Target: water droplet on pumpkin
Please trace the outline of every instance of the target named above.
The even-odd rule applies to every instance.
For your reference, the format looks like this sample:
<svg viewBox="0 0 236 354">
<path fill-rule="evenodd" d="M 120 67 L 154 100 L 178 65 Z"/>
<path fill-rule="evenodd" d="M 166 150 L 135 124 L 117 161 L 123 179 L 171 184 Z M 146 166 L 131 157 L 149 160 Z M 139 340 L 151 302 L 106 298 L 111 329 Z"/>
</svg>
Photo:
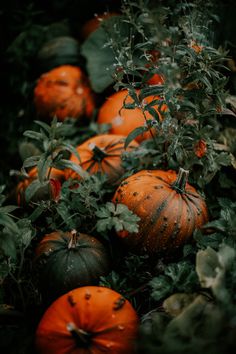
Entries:
<svg viewBox="0 0 236 354">
<path fill-rule="evenodd" d="M 111 317 L 114 319 L 116 317 L 115 313 L 114 315 L 113 313 Z"/>
<path fill-rule="evenodd" d="M 112 348 L 114 345 L 114 343 L 112 342 L 110 342 L 106 344 L 107 349 L 108 348 Z"/>
<path fill-rule="evenodd" d="M 83 94 L 84 90 L 82 87 L 78 87 L 76 91 L 76 93 L 80 95 Z"/>
<path fill-rule="evenodd" d="M 122 331 L 126 328 L 122 325 L 118 325 L 118 329 L 121 331 Z"/>
</svg>

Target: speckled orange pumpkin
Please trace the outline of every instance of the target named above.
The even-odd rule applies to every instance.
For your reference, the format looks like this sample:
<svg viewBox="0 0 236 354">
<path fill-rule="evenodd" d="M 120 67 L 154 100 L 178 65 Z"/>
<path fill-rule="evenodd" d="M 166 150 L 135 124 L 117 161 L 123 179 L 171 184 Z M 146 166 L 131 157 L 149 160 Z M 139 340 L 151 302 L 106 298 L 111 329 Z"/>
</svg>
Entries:
<svg viewBox="0 0 236 354">
<path fill-rule="evenodd" d="M 73 162 L 80 165 L 83 169 L 88 171 L 91 174 L 97 173 L 106 174 L 109 182 L 115 182 L 119 180 L 122 176 L 124 172 L 122 165 L 121 156 L 124 151 L 130 151 L 135 148 L 138 147 L 138 143 L 134 141 L 130 143 L 126 150 L 124 150 L 124 144 L 126 137 L 121 135 L 103 134 L 91 138 L 86 141 L 82 144 L 77 147 L 77 151 L 80 157 L 80 162 L 75 155 L 72 155 L 70 159 Z M 79 178 L 78 174 L 71 170 L 66 171 L 66 178 Z"/>
<path fill-rule="evenodd" d="M 93 96 L 86 77 L 79 67 L 68 65 L 62 65 L 42 75 L 37 82 L 34 92 L 34 102 L 39 115 L 52 118 L 55 116 L 62 121 L 67 117 L 76 118 L 85 117 L 83 116 L 91 117 L 95 106 Z"/>
<path fill-rule="evenodd" d="M 123 181 L 117 190 L 113 198 L 113 203 L 122 203 L 141 218 L 139 225 L 139 231 L 135 234 L 130 234 L 125 231 L 118 233 L 125 243 L 130 249 L 150 254 L 159 253 L 172 253 L 190 239 L 195 229 L 201 227 L 208 219 L 207 205 L 196 189 L 187 183 L 188 171 L 181 169 L 178 174 L 174 171 L 150 170 L 143 170 L 131 176 Z"/>
<path fill-rule="evenodd" d="M 107 99 L 99 109 L 98 117 L 97 121 L 101 124 L 104 123 L 111 124 L 111 129 L 108 131 L 112 134 L 119 134 L 127 136 L 136 128 L 145 125 L 146 121 L 141 109 L 139 108 L 130 109 L 122 108 L 124 103 L 130 103 L 134 100 L 129 96 L 127 90 L 123 90 L 113 94 L 109 97 Z M 139 142 L 152 137 L 150 132 L 148 131 L 140 135 L 135 140 Z M 158 96 L 149 96 L 143 100 L 143 104 L 148 104 L 152 101 L 158 98 Z M 153 119 L 152 115 L 148 112 L 145 112 L 146 118 L 147 120 Z M 161 115 L 158 109 L 157 104 L 152 108 L 154 108 L 158 114 L 159 118 L 162 119 Z M 163 111 L 167 107 L 163 105 Z"/>
<path fill-rule="evenodd" d="M 45 312 L 38 326 L 36 333 L 36 349 L 38 354 L 115 354 L 134 354 L 134 341 L 137 335 L 138 323 L 138 316 L 130 303 L 118 293 L 108 288 L 92 286 L 88 286 L 75 289 L 57 299 Z"/>
</svg>

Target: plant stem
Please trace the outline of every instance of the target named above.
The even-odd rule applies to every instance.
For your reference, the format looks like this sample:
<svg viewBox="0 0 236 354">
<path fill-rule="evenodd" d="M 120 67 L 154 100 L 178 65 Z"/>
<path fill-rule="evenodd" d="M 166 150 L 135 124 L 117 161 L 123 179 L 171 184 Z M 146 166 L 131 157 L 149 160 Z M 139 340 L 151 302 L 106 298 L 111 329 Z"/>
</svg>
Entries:
<svg viewBox="0 0 236 354">
<path fill-rule="evenodd" d="M 185 189 L 188 179 L 189 171 L 182 168 L 180 168 L 178 173 L 176 181 L 172 184 L 172 188 L 176 190 L 177 192 L 182 194 L 185 193 Z"/>
</svg>

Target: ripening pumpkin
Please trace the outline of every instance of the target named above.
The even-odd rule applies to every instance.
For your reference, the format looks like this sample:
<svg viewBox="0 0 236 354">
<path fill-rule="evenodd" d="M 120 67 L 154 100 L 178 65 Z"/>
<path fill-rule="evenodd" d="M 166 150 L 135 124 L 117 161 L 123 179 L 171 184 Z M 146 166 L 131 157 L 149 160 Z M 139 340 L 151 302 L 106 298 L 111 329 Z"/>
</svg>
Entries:
<svg viewBox="0 0 236 354">
<path fill-rule="evenodd" d="M 75 289 L 62 296 L 52 303 L 50 307 L 47 309 L 38 325 L 36 333 L 36 349 L 39 354 L 101 354 L 105 353 L 116 354 L 134 354 L 134 342 L 137 336 L 138 324 L 138 317 L 132 305 L 123 296 L 111 289 L 103 287 L 93 286 L 88 286 Z"/>
<path fill-rule="evenodd" d="M 65 178 L 64 171 L 56 169 L 57 168 L 52 168 L 50 171 L 50 177 L 47 182 L 48 182 L 45 186 L 38 190 L 36 194 L 33 199 L 35 201 L 49 199 L 57 200 L 59 198 L 61 187 L 61 182 L 63 182 Z M 26 177 L 16 185 L 16 200 L 18 205 L 20 206 L 24 206 L 26 202 L 25 197 L 25 191 L 28 186 L 38 177 L 38 172 L 37 167 L 33 167 L 28 173 L 28 177 Z"/>
<path fill-rule="evenodd" d="M 97 120 L 99 124 L 111 124 L 111 127 L 109 131 L 112 134 L 119 134 L 127 136 L 136 128 L 145 125 L 146 121 L 141 109 L 137 107 L 138 108 L 130 109 L 122 108 L 124 103 L 130 103 L 134 100 L 129 96 L 127 90 L 123 90 L 117 92 L 113 94 L 109 97 L 107 99 L 100 108 L 98 114 L 98 118 Z M 150 131 L 148 131 L 138 136 L 135 140 L 139 142 L 152 137 Z M 157 96 L 149 96 L 143 100 L 143 104 L 147 104 L 154 100 L 158 98 Z M 150 113 L 146 111 L 145 114 L 147 120 L 153 119 L 153 117 Z M 153 106 L 161 120 L 162 118 L 157 105 Z M 162 111 L 166 110 L 166 106 L 163 104 Z M 156 132 L 153 128 L 153 134 Z"/>
<path fill-rule="evenodd" d="M 70 161 L 78 164 L 85 170 L 92 174 L 100 172 L 102 174 L 106 174 L 109 182 L 113 183 L 118 181 L 122 177 L 124 170 L 121 164 L 121 156 L 124 151 L 130 151 L 136 148 L 139 144 L 134 141 L 130 143 L 126 150 L 124 148 L 124 144 L 126 137 L 121 135 L 103 134 L 91 138 L 86 141 L 82 144 L 77 147 L 77 151 L 80 157 L 80 162 L 75 155 L 71 155 Z M 70 178 L 74 179 L 79 177 L 77 173 L 69 169 L 66 173 L 66 179 Z"/>
<path fill-rule="evenodd" d="M 72 65 L 63 65 L 49 71 L 40 76 L 34 90 L 34 101 L 37 113 L 42 116 L 53 118 L 55 116 L 61 121 L 68 117 L 74 118 L 91 117 L 95 106 L 93 95 L 86 77 L 80 68 Z"/>
<path fill-rule="evenodd" d="M 139 250 L 144 253 L 153 254 L 157 253 L 170 254 L 181 246 L 190 239 L 195 229 L 200 227 L 208 221 L 208 213 L 206 203 L 194 187 L 187 182 L 188 172 L 181 168 L 178 174 L 174 171 L 150 170 L 143 170 L 129 177 L 122 182 L 115 193 L 113 200 L 114 203 L 122 203 L 141 218 L 139 225 L 139 231 L 135 234 L 130 234 L 125 231 L 118 233 L 128 247 L 133 250 Z"/>
<path fill-rule="evenodd" d="M 45 72 L 50 70 L 57 66 L 66 65 L 75 65 L 79 64 L 80 52 L 79 44 L 77 40 L 72 37 L 68 36 L 60 36 L 46 41 L 40 49 L 37 55 L 37 63 L 41 70 L 41 72 Z"/>
<path fill-rule="evenodd" d="M 86 21 L 82 27 L 81 32 L 81 36 L 84 40 L 92 33 L 98 29 L 102 21 L 113 16 L 119 15 L 118 13 L 114 12 L 105 12 L 102 14 L 96 15 L 92 18 Z"/>
<path fill-rule="evenodd" d="M 98 281 L 99 277 L 107 274 L 109 270 L 109 258 L 108 253 L 104 245 L 95 238 L 89 235 L 74 231 L 68 232 L 56 231 L 49 234 L 45 235 L 36 248 L 34 264 L 39 278 L 39 286 L 45 299 L 53 299 L 77 287 L 94 284 Z"/>
</svg>

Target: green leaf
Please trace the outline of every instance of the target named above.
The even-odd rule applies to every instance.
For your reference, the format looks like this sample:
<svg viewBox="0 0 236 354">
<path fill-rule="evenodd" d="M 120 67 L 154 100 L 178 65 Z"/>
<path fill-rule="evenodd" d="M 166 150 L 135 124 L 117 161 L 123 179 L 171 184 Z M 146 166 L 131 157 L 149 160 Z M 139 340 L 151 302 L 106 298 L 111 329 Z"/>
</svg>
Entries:
<svg viewBox="0 0 236 354">
<path fill-rule="evenodd" d="M 54 165 L 61 169 L 67 168 L 71 169 L 77 173 L 78 175 L 84 179 L 88 178 L 89 177 L 89 173 L 82 168 L 79 164 L 74 163 L 71 161 L 64 159 L 62 159 Z"/>
<path fill-rule="evenodd" d="M 146 126 L 141 126 L 136 128 L 126 137 L 125 143 L 124 146 L 125 150 L 126 149 L 130 143 L 140 135 L 146 132 L 147 130 L 148 132 L 148 127 Z"/>
<path fill-rule="evenodd" d="M 40 141 L 43 139 L 43 135 L 44 134 L 33 131 L 27 130 L 29 131 L 26 131 L 22 134 L 25 136 L 32 139 Z"/>
<path fill-rule="evenodd" d="M 42 187 L 42 183 L 37 179 L 33 181 L 27 186 L 27 187 L 25 191 L 25 198 L 26 202 L 29 202 L 31 199 L 35 194 L 40 187 Z"/>
<path fill-rule="evenodd" d="M 17 256 L 17 252 L 16 241 L 12 234 L 8 235 L 10 234 L 1 233 L 0 236 L 0 249 L 4 254 L 4 255 L 13 259 L 14 260 L 16 260 Z"/>
<path fill-rule="evenodd" d="M 26 158 L 26 159 L 23 163 L 23 168 L 26 168 L 36 166 L 40 158 L 40 155 L 36 155 L 38 156 L 33 156 Z"/>
<path fill-rule="evenodd" d="M 112 49 L 107 46 L 103 46 L 108 42 L 108 36 L 105 30 L 101 27 L 91 34 L 81 47 L 81 53 L 86 59 L 87 65 L 86 63 L 88 73 L 92 88 L 95 92 L 100 93 L 104 91 L 108 86 L 112 84 L 114 80 L 113 76 L 115 72 L 114 61 L 115 63 L 115 58 Z"/>
</svg>

